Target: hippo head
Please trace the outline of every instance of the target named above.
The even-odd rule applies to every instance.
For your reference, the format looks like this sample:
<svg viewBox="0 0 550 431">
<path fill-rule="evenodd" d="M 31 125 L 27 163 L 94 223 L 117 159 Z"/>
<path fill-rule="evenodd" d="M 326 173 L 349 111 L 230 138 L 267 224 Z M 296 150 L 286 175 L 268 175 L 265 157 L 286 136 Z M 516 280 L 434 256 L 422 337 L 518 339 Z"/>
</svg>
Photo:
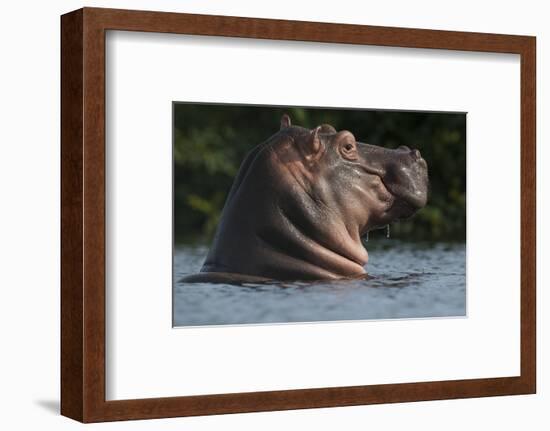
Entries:
<svg viewBox="0 0 550 431">
<path fill-rule="evenodd" d="M 403 146 L 396 149 L 388 149 L 358 142 L 350 131 L 336 131 L 332 126 L 322 125 L 312 130 L 292 125 L 289 116 L 283 115 L 280 131 L 251 151 L 243 162 L 227 199 L 212 247 L 201 271 L 245 275 L 280 280 L 303 280 L 354 277 L 364 274 L 368 256 L 360 238 L 370 230 L 382 227 L 397 219 L 410 217 L 427 203 L 428 180 L 427 165 L 419 151 Z"/>
<path fill-rule="evenodd" d="M 309 170 L 311 192 L 327 205 L 339 208 L 343 218 L 349 223 L 353 220 L 362 235 L 370 230 L 382 227 L 396 220 L 410 217 L 418 210 L 426 205 L 428 188 L 427 164 L 418 150 L 403 146 L 396 149 L 389 149 L 356 141 L 354 135 L 348 131 L 337 132 L 331 125 L 323 125 L 311 130 L 291 126 L 290 119 L 286 114 L 281 121 L 281 128 L 293 137 L 293 143 Z"/>
</svg>

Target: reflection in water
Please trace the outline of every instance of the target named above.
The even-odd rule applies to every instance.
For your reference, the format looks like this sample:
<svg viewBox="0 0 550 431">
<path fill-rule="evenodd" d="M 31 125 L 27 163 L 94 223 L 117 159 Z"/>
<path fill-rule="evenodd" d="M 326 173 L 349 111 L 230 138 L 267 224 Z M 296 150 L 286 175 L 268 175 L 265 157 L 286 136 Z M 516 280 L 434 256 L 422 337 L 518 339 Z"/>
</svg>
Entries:
<svg viewBox="0 0 550 431">
<path fill-rule="evenodd" d="M 368 278 L 322 282 L 246 283 L 239 285 L 201 283 L 189 284 L 177 281 L 185 275 L 198 272 L 207 253 L 207 247 L 177 246 L 174 252 L 174 326 L 327 321 L 452 316 L 465 316 L 466 309 L 465 245 L 454 243 L 423 244 L 381 240 L 368 242 L 369 253 Z"/>
</svg>

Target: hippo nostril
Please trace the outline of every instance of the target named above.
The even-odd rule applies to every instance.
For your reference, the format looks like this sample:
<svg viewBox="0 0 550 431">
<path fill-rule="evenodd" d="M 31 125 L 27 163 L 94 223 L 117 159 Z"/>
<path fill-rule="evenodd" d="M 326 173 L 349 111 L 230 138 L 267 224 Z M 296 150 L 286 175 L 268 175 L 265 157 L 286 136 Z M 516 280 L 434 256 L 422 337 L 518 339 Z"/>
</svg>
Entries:
<svg viewBox="0 0 550 431">
<path fill-rule="evenodd" d="M 411 154 L 413 157 L 413 158 L 417 160 L 421 158 L 421 154 L 419 150 L 417 149 L 413 149 L 415 150 L 411 150 Z"/>
<path fill-rule="evenodd" d="M 402 145 L 398 147 L 398 150 L 410 151 L 410 148 L 408 146 Z"/>
</svg>

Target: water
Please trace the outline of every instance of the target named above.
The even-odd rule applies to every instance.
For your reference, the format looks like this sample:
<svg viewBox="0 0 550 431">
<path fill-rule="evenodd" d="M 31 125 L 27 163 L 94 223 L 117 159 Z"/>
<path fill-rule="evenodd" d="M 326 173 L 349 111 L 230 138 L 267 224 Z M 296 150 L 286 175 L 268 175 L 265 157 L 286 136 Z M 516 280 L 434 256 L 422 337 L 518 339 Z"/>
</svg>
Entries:
<svg viewBox="0 0 550 431">
<path fill-rule="evenodd" d="M 371 279 L 308 283 L 291 282 L 282 285 L 248 284 L 244 286 L 235 285 L 202 283 L 192 284 L 178 282 L 185 275 L 199 271 L 208 250 L 205 246 L 177 246 L 174 253 L 174 306 L 173 322 L 174 326 L 326 321 L 461 316 L 466 315 L 465 244 L 447 243 L 426 244 L 422 243 L 407 243 L 391 239 L 368 242 L 369 260 L 367 267 Z"/>
</svg>

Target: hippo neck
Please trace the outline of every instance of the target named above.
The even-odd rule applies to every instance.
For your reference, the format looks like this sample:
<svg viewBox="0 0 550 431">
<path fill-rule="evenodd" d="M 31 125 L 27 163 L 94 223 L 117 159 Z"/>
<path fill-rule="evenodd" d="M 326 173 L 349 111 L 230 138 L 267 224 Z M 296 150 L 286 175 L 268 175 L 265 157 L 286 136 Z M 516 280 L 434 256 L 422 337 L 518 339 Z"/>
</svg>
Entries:
<svg viewBox="0 0 550 431">
<path fill-rule="evenodd" d="M 367 262 L 368 256 L 366 251 L 362 244 L 358 233 L 350 232 L 344 223 L 339 221 L 327 221 L 325 217 L 319 217 L 311 207 L 300 207 L 292 205 L 273 208 L 273 215 L 269 223 L 258 227 L 254 235 L 260 240 L 260 245 L 279 267 L 278 271 L 285 270 L 288 274 L 287 278 L 300 279 L 330 279 L 356 276 L 365 274 L 364 266 Z"/>
</svg>

